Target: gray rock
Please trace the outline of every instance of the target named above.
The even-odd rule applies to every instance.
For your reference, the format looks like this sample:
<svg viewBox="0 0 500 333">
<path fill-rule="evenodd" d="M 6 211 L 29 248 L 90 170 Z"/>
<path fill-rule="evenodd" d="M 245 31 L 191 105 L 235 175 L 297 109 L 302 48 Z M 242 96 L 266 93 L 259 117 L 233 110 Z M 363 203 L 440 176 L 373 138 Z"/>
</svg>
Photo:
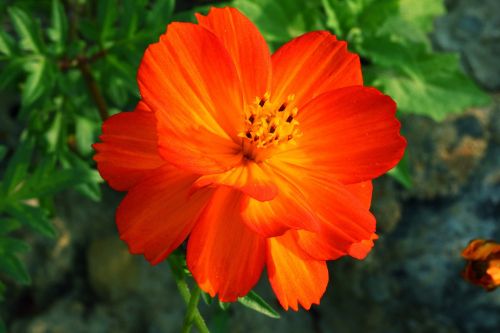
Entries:
<svg viewBox="0 0 500 333">
<path fill-rule="evenodd" d="M 436 29 L 434 36 L 437 46 L 447 51 L 457 51 L 462 54 L 464 63 L 466 68 L 475 79 L 484 87 L 491 90 L 496 90 L 500 89 L 500 48 L 500 17 L 498 14 L 500 11 L 500 2 L 496 0 L 488 0 L 476 1 L 472 6 L 470 0 L 461 0 L 453 2 L 451 11 L 446 15 L 436 20 Z"/>
</svg>

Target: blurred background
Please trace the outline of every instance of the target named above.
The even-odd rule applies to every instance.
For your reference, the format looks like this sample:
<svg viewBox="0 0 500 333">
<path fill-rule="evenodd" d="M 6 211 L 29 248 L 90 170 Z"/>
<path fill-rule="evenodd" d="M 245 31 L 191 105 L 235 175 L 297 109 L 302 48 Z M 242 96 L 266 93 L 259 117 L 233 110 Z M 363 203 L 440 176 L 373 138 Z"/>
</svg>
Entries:
<svg viewBox="0 0 500 333">
<path fill-rule="evenodd" d="M 122 110 L 132 110 L 140 97 L 134 75 L 146 46 L 156 40 L 170 21 L 194 21 L 193 12 L 206 12 L 210 6 L 232 5 L 243 11 L 259 28 L 273 50 L 297 35 L 313 30 L 328 30 L 349 43 L 350 50 L 361 54 L 365 83 L 378 88 L 397 100 L 402 130 L 409 142 L 405 159 L 387 175 L 376 180 L 372 210 L 377 218 L 380 238 L 366 261 L 347 258 L 329 263 L 331 281 L 320 306 L 313 306 L 312 311 L 282 312 L 264 276 L 255 290 L 282 315 L 280 320 L 266 317 L 240 305 L 201 304 L 201 309 L 212 332 L 381 332 L 483 333 L 500 332 L 500 293 L 468 284 L 460 277 L 465 263 L 460 253 L 472 238 L 500 239 L 500 2 L 496 0 L 308 0 L 239 0 L 229 1 L 179 0 L 38 0 L 0 0 L 0 220 L 0 332 L 179 332 L 185 309 L 166 262 L 152 268 L 142 257 L 129 255 L 126 246 L 119 240 L 113 214 L 123 194 L 111 191 L 96 173 L 91 144 L 97 141 L 103 119 Z"/>
</svg>

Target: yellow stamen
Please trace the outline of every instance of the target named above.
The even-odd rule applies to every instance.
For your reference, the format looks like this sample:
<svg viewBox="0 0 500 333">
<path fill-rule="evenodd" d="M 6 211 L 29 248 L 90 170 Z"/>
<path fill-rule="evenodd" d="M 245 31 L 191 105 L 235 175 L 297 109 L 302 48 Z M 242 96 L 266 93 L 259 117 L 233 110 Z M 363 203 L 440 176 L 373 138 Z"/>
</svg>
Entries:
<svg viewBox="0 0 500 333">
<path fill-rule="evenodd" d="M 250 143 L 254 147 L 260 149 L 278 145 L 278 144 L 288 142 L 301 135 L 298 128 L 299 122 L 295 119 L 297 115 L 298 110 L 294 103 L 295 95 L 289 95 L 286 101 L 272 101 L 267 91 L 262 98 L 257 97 L 252 105 L 246 106 L 244 114 L 246 129 L 237 135 L 247 141 L 246 146 Z"/>
</svg>

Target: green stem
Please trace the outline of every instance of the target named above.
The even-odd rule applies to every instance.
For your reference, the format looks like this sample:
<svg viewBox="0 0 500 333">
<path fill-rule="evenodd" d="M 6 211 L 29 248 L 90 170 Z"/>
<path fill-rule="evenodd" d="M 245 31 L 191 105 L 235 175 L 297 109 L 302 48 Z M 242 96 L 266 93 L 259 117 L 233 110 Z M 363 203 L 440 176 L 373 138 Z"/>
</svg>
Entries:
<svg viewBox="0 0 500 333">
<path fill-rule="evenodd" d="M 188 305 L 186 314 L 184 320 L 182 331 L 182 333 L 189 333 L 194 320 L 195 312 L 199 312 L 197 308 L 200 297 L 201 291 L 199 287 L 195 285 L 195 288 L 192 293 Z"/>
<path fill-rule="evenodd" d="M 190 315 L 190 308 L 193 298 L 190 292 L 188 285 L 184 279 L 184 277 L 176 273 L 175 264 L 171 260 L 167 260 L 171 268 L 178 289 L 183 299 L 188 306 L 188 310 L 186 316 L 185 323 L 189 315 L 191 317 L 191 321 L 197 328 L 200 333 L 210 333 L 208 328 L 196 305 L 197 305 L 198 301 L 192 307 Z M 199 293 L 197 297 L 199 301 L 200 290 L 197 286 L 193 294 Z M 185 324 L 183 328 L 184 330 Z"/>
</svg>

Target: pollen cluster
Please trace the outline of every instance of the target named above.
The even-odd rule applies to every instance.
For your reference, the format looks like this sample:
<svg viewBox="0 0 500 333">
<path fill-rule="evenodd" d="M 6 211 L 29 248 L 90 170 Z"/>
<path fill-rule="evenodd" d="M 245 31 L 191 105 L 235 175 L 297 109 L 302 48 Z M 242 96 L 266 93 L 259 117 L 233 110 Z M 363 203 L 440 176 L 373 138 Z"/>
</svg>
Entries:
<svg viewBox="0 0 500 333">
<path fill-rule="evenodd" d="M 286 101 L 281 103 L 277 103 L 270 100 L 270 94 L 266 93 L 263 97 L 256 97 L 255 101 L 245 109 L 244 114 L 246 128 L 244 132 L 241 132 L 237 135 L 251 142 L 256 148 L 264 148 L 277 145 L 277 144 L 291 141 L 296 137 L 301 136 L 298 127 L 299 122 L 295 119 L 298 111 L 293 102 L 295 97 L 294 95 L 289 95 Z"/>
</svg>

